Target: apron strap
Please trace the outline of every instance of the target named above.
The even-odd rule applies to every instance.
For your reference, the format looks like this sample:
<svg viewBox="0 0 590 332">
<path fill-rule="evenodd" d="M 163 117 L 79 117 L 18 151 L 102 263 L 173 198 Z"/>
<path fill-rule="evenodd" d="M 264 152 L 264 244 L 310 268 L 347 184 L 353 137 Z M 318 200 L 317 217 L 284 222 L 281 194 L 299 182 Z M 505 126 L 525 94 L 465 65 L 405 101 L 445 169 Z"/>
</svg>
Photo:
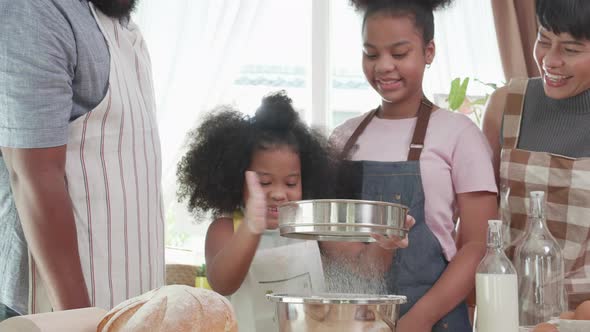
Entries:
<svg viewBox="0 0 590 332">
<path fill-rule="evenodd" d="M 502 147 L 505 149 L 516 149 L 517 147 L 519 133 L 520 129 L 521 115 L 521 110 L 523 106 L 524 96 L 520 94 L 511 93 L 507 95 L 506 104 L 506 110 L 513 110 L 519 113 L 515 115 L 510 115 L 506 113 L 503 116 L 503 124 L 502 128 L 503 142 Z"/>
<path fill-rule="evenodd" d="M 418 161 L 420 157 L 422 151 L 424 147 L 424 143 L 427 129 L 433 105 L 427 98 L 423 98 L 420 105 L 419 109 L 418 109 L 416 126 L 414 132 L 408 155 L 408 161 Z"/>
<path fill-rule="evenodd" d="M 380 108 L 380 105 L 379 107 L 370 111 L 356 128 L 351 136 L 347 141 L 342 151 L 340 156 L 342 160 L 347 159 L 352 148 L 356 142 L 359 136 L 362 134 L 369 123 L 376 114 Z"/>
<path fill-rule="evenodd" d="M 528 83 L 528 79 L 515 78 L 510 81 L 507 86 L 508 93 L 506 97 L 505 106 L 503 113 L 502 124 L 502 149 L 516 149 L 517 147 L 521 124 L 526 90 Z"/>
<path fill-rule="evenodd" d="M 425 137 L 431 113 L 434 105 L 425 97 L 423 97 L 420 104 L 417 114 L 417 121 L 410 146 L 408 157 L 408 161 L 418 161 L 424 146 Z M 347 141 L 340 156 L 343 159 L 347 159 L 351 150 L 358 138 L 364 131 L 370 122 L 380 109 L 380 105 L 379 107 L 370 111 L 356 128 L 351 136 Z"/>
</svg>

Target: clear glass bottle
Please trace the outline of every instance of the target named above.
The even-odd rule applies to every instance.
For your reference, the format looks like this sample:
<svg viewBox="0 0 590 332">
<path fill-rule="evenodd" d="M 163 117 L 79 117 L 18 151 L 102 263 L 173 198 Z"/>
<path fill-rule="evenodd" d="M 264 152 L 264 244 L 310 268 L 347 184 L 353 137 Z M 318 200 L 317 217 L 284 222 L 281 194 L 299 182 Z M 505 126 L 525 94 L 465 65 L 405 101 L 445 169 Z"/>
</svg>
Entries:
<svg viewBox="0 0 590 332">
<path fill-rule="evenodd" d="M 517 274 L 513 265 L 506 255 L 503 249 L 502 232 L 502 221 L 498 220 L 489 220 L 488 225 L 487 248 L 486 254 L 478 266 L 476 273 L 476 328 L 477 332 L 518 332 L 519 328 L 518 313 L 518 299 Z"/>
<path fill-rule="evenodd" d="M 532 191 L 530 195 L 530 212 L 524 234 L 515 248 L 514 262 L 519 278 L 519 317 L 521 326 L 530 327 L 557 317 L 566 310 L 566 304 L 564 296 L 564 262 L 561 248 L 547 227 L 545 215 L 545 193 L 541 191 Z"/>
</svg>

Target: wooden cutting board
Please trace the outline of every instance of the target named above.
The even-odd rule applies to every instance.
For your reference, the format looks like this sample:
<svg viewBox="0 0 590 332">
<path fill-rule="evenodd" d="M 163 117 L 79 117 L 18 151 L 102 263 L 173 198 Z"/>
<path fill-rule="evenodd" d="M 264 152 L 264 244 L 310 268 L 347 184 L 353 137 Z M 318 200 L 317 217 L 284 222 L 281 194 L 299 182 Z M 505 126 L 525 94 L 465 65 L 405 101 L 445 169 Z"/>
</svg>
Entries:
<svg viewBox="0 0 590 332">
<path fill-rule="evenodd" d="M 6 320 L 0 323 L 0 332 L 61 332 L 65 331 L 78 332 L 96 332 L 97 325 L 107 312 L 106 310 L 100 308 L 93 307 L 87 308 L 54 312 L 14 317 Z"/>
</svg>

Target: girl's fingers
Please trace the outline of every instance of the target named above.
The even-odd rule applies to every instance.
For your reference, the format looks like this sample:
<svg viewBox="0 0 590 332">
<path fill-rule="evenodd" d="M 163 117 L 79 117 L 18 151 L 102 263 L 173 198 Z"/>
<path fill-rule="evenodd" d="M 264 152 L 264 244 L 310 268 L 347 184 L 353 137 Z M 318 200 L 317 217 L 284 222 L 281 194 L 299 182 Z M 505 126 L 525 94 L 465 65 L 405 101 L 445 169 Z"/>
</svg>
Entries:
<svg viewBox="0 0 590 332">
<path fill-rule="evenodd" d="M 255 197 L 259 198 L 260 197 L 264 197 L 264 193 L 262 188 L 257 174 L 253 171 L 246 171 L 245 177 L 246 176 L 247 189 L 250 197 L 254 196 Z"/>
<path fill-rule="evenodd" d="M 383 235 L 375 233 L 371 233 L 371 237 L 376 240 L 379 245 L 380 246 L 385 249 L 390 250 L 391 250 L 399 248 L 404 248 L 408 247 L 409 243 L 407 237 L 402 239 L 402 238 L 396 236 L 392 237 L 383 236 Z"/>
<path fill-rule="evenodd" d="M 404 224 L 405 228 L 410 229 L 415 225 L 416 221 L 411 215 L 407 215 L 406 218 L 405 222 Z"/>
<path fill-rule="evenodd" d="M 254 171 L 246 171 L 245 175 L 248 194 L 248 200 L 245 207 L 245 221 L 250 231 L 256 234 L 261 234 L 266 228 L 266 202 L 264 192 L 260 184 L 258 176 Z"/>
</svg>

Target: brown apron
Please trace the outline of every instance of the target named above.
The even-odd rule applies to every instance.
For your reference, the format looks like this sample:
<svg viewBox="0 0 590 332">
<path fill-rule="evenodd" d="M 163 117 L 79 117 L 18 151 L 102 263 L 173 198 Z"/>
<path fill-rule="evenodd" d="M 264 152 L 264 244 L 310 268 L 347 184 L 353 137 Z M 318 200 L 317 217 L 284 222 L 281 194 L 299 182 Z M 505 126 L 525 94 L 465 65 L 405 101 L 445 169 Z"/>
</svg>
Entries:
<svg viewBox="0 0 590 332">
<path fill-rule="evenodd" d="M 426 223 L 425 218 L 425 199 L 421 176 L 420 159 L 433 106 L 431 102 L 424 98 L 417 112 L 417 120 L 406 161 L 390 162 L 363 160 L 357 161 L 343 160 L 341 170 L 341 183 L 346 191 L 339 194 L 344 198 L 350 198 L 388 202 L 407 205 L 416 222 L 408 234 L 410 247 L 396 250 L 391 266 L 385 277 L 388 294 L 405 295 L 408 302 L 400 306 L 400 316 L 404 315 L 410 308 L 432 288 L 448 266 L 441 245 Z M 461 302 L 437 322 L 432 328 L 432 332 L 467 332 L 472 330 L 468 317 L 468 311 L 465 302 Z M 348 160 L 354 152 L 357 140 L 377 113 L 378 109 L 370 112 L 359 125 L 345 144 L 341 157 Z M 391 133 L 391 141 L 395 140 L 395 133 Z"/>
<path fill-rule="evenodd" d="M 503 123 L 503 140 L 500 170 L 500 203 L 502 219 L 510 228 L 510 232 L 506 236 L 506 242 L 512 246 L 523 233 L 527 220 L 529 201 L 528 197 L 531 191 L 545 191 L 547 200 L 546 213 L 548 228 L 559 243 L 562 249 L 565 263 L 565 285 L 570 309 L 574 309 L 579 303 L 590 298 L 590 158 L 573 158 L 542 152 L 525 151 L 517 148 L 519 137 L 527 80 L 519 79 L 510 81 Z"/>
</svg>

